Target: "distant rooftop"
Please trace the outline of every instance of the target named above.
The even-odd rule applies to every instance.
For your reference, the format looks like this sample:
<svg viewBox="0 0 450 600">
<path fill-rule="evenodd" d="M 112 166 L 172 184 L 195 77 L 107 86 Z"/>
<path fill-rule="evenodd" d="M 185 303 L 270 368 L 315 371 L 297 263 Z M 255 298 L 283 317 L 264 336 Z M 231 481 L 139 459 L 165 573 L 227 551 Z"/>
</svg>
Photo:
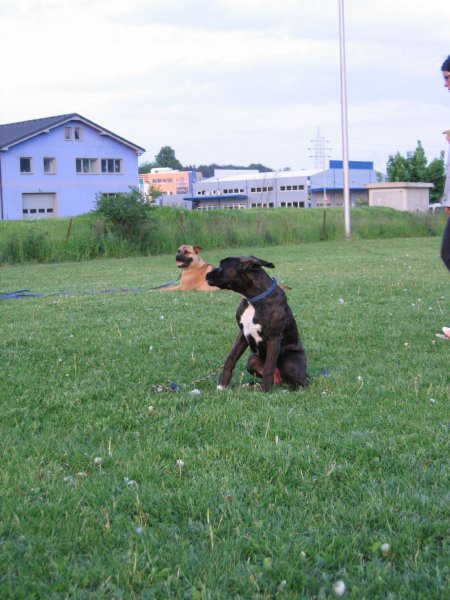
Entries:
<svg viewBox="0 0 450 600">
<path fill-rule="evenodd" d="M 263 172 L 248 171 L 244 170 L 234 173 L 236 174 L 222 177 L 215 177 L 203 179 L 203 182 L 221 182 L 236 181 L 263 180 L 267 181 L 277 179 L 283 179 L 299 177 L 309 177 L 322 172 L 320 169 L 313 169 L 311 170 L 281 171 Z"/>
<path fill-rule="evenodd" d="M 101 135 L 105 135 L 117 140 L 126 145 L 131 147 L 139 154 L 146 150 L 140 147 L 82 116 L 77 113 L 70 113 L 68 114 L 60 115 L 24 121 L 0 125 L 0 150 L 8 150 L 9 147 L 43 133 L 45 133 L 58 126 L 70 121 L 79 121 L 91 126 L 98 131 Z"/>
</svg>

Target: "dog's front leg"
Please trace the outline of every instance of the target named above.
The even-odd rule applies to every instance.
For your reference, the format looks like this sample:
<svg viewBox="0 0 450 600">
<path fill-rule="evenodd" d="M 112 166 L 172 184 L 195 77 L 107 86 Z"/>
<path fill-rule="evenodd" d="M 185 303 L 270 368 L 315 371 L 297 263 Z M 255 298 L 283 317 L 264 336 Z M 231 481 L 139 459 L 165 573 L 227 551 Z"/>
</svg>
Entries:
<svg viewBox="0 0 450 600">
<path fill-rule="evenodd" d="M 223 388 L 228 386 L 230 382 L 232 375 L 234 369 L 237 362 L 244 352 L 248 346 L 248 342 L 242 332 L 240 332 L 231 351 L 230 352 L 225 362 L 219 381 L 219 388 Z"/>
<path fill-rule="evenodd" d="M 281 342 L 281 338 L 275 338 L 268 341 L 267 344 L 266 358 L 264 363 L 263 376 L 263 381 L 261 391 L 265 392 L 270 391 L 273 385 L 275 371 L 280 350 Z"/>
</svg>

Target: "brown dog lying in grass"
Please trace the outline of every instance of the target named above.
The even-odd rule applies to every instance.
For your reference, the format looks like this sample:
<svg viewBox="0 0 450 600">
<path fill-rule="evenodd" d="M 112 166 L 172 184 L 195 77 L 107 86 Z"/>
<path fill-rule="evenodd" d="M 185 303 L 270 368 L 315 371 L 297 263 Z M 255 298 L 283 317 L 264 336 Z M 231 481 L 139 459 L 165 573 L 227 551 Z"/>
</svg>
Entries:
<svg viewBox="0 0 450 600">
<path fill-rule="evenodd" d="M 177 265 L 182 271 L 179 285 L 161 288 L 161 291 L 188 291 L 192 290 L 201 291 L 214 291 L 219 288 L 208 285 L 206 281 L 206 274 L 215 268 L 214 266 L 205 262 L 199 255 L 201 248 L 200 246 L 182 245 L 177 249 L 176 260 Z"/>
<path fill-rule="evenodd" d="M 220 288 L 208 285 L 206 278 L 206 274 L 216 268 L 202 259 L 199 254 L 202 249 L 199 245 L 194 246 L 184 244 L 179 247 L 175 258 L 177 265 L 182 271 L 180 279 L 180 283 L 174 286 L 163 287 L 159 290 L 164 292 L 183 291 L 215 291 Z M 289 286 L 280 284 L 281 289 L 286 290 L 292 290 Z"/>
</svg>

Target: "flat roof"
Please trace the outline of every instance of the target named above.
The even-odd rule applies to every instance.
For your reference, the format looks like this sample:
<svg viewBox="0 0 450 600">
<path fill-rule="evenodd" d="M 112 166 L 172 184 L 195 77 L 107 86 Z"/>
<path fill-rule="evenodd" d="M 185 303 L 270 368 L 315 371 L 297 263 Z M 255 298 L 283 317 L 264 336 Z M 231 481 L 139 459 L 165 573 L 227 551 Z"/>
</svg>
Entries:
<svg viewBox="0 0 450 600">
<path fill-rule="evenodd" d="M 281 171 L 262 172 L 258 173 L 244 171 L 232 175 L 221 177 L 213 177 L 201 180 L 202 184 L 209 182 L 228 182 L 239 181 L 262 180 L 269 180 L 302 177 L 309 177 L 323 172 L 323 169 L 313 169 L 311 170 Z"/>
<path fill-rule="evenodd" d="M 381 182 L 377 183 L 364 184 L 364 187 L 368 189 L 388 189 L 411 188 L 433 188 L 435 184 L 423 182 Z"/>
</svg>

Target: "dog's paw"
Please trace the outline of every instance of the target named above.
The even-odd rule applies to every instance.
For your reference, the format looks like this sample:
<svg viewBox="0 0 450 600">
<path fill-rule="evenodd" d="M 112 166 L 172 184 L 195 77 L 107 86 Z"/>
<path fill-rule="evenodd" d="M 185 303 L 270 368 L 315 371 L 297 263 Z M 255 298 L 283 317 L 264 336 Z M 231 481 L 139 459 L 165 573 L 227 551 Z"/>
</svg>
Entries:
<svg viewBox="0 0 450 600">
<path fill-rule="evenodd" d="M 216 388 L 218 391 L 222 391 L 226 389 L 226 386 L 223 386 L 219 384 L 219 385 L 216 386 Z"/>
</svg>

